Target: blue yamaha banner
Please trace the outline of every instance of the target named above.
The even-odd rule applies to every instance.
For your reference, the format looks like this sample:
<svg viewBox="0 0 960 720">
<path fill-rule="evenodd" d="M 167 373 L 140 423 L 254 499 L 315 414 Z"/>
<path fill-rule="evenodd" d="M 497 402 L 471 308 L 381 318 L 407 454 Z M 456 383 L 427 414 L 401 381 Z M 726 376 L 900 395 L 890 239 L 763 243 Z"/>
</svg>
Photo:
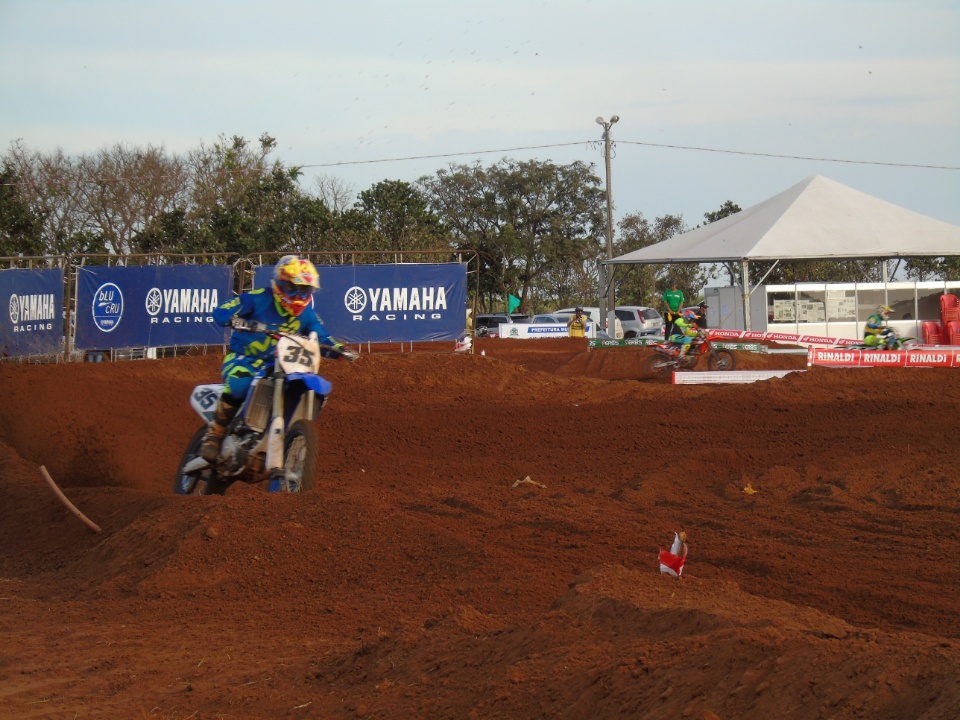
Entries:
<svg viewBox="0 0 960 720">
<path fill-rule="evenodd" d="M 59 268 L 34 270 L 22 269 L 0 270 L 0 347 L 0 356 L 9 357 L 61 353 L 64 328 L 63 299 L 63 271 Z"/>
<path fill-rule="evenodd" d="M 171 266 L 104 267 L 80 267 L 77 292 L 75 348 L 79 350 L 186 345 L 206 345 L 225 344 L 226 330 L 214 323 L 211 312 L 214 308 L 231 297 L 232 266 L 222 265 L 175 265 Z"/>
<path fill-rule="evenodd" d="M 465 263 L 445 263 L 441 264 L 406 264 L 327 266 L 318 267 L 321 289 L 314 294 L 314 307 L 330 334 L 338 340 L 351 343 L 370 342 L 397 342 L 455 340 L 465 333 L 467 284 Z M 255 272 L 254 287 L 263 287 L 269 284 L 273 266 L 260 266 Z"/>
</svg>

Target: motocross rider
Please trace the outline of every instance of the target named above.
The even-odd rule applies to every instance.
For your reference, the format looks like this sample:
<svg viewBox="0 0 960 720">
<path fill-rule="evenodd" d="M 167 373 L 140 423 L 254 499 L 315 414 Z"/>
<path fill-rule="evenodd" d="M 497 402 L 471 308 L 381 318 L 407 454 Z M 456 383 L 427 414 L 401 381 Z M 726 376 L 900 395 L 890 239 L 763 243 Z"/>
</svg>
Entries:
<svg viewBox="0 0 960 720">
<path fill-rule="evenodd" d="M 885 347 L 887 338 L 889 331 L 887 324 L 892 308 L 887 305 L 883 305 L 878 308 L 876 312 L 868 317 L 864 330 L 864 335 L 863 342 L 867 347 L 881 349 Z"/>
<path fill-rule="evenodd" d="M 213 311 L 214 321 L 222 326 L 236 326 L 245 323 L 261 323 L 279 331 L 306 335 L 315 331 L 321 344 L 333 347 L 336 352 L 322 351 L 325 356 L 354 360 L 359 356 L 331 338 L 312 306 L 312 294 L 319 286 L 317 269 L 309 260 L 288 254 L 280 259 L 274 268 L 271 286 L 246 292 L 223 303 Z M 242 404 L 255 376 L 262 370 L 273 366 L 276 338 L 261 332 L 235 331 L 231 335 L 229 350 L 222 363 L 221 374 L 225 385 L 214 414 L 214 418 L 200 447 L 200 456 L 212 463 L 217 459 L 228 425 Z"/>
<path fill-rule="evenodd" d="M 690 348 L 693 338 L 697 337 L 698 331 L 696 322 L 697 316 L 693 310 L 685 310 L 680 318 L 676 319 L 674 323 L 674 334 L 671 334 L 669 339 L 671 343 L 680 344 L 680 351 L 677 359 L 683 359 Z"/>
</svg>

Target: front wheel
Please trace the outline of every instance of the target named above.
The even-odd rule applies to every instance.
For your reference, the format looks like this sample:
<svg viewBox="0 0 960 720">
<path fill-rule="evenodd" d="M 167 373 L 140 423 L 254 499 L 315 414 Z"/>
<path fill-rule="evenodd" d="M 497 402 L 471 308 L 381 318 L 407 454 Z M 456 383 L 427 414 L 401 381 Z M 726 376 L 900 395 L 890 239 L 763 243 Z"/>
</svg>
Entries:
<svg viewBox="0 0 960 720">
<path fill-rule="evenodd" d="M 316 428 L 311 422 L 304 420 L 298 420 L 292 424 L 286 434 L 284 441 L 284 470 L 287 483 L 290 492 L 304 492 L 310 490 L 313 486 L 319 462 L 319 440 Z"/>
<path fill-rule="evenodd" d="M 725 349 L 721 349 L 711 353 L 708 362 L 708 369 L 715 371 L 733 371 L 735 364 L 735 358 L 731 351 Z"/>
<path fill-rule="evenodd" d="M 196 432 L 190 441 L 179 464 L 174 481 L 174 493 L 181 495 L 222 495 L 230 483 L 222 481 L 217 477 L 214 469 L 209 467 L 197 473 L 186 474 L 182 471 L 184 467 L 199 456 L 199 450 L 208 430 L 208 425 L 202 425 Z"/>
</svg>

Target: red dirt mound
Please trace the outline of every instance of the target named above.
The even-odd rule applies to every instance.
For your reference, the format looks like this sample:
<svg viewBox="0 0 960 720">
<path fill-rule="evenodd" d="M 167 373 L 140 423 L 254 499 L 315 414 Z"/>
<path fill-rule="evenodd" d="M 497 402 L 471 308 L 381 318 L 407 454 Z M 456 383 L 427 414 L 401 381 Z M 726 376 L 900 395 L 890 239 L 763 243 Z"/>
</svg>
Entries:
<svg viewBox="0 0 960 720">
<path fill-rule="evenodd" d="M 960 375 L 953 370 L 815 369 L 748 385 L 682 386 L 638 379 L 645 349 L 586 350 L 584 340 L 485 340 L 470 355 L 452 355 L 446 345 L 364 354 L 358 362 L 323 365 L 335 389 L 319 420 L 324 470 L 314 490 L 299 496 L 269 495 L 256 486 L 234 486 L 224 497 L 176 497 L 172 492 L 174 470 L 199 421 L 186 403 L 192 386 L 217 379 L 219 356 L 93 365 L 0 366 L 0 718 L 701 718 L 955 718 L 960 715 L 960 483 L 956 469 Z M 682 529 L 691 549 L 682 579 L 659 575 L 656 553 Z M 739 368 L 806 369 L 803 356 L 736 354 Z M 43 481 L 37 467 L 43 464 L 77 507 L 103 529 L 96 535 L 67 512 Z"/>
</svg>

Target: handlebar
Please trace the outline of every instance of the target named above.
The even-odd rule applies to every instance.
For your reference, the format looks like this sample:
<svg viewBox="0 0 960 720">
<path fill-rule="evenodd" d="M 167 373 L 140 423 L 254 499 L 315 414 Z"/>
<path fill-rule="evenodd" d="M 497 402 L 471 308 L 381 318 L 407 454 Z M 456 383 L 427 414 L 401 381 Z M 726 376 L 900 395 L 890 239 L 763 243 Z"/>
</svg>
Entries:
<svg viewBox="0 0 960 720">
<path fill-rule="evenodd" d="M 291 333 L 283 330 L 278 326 L 272 326 L 266 323 L 233 317 L 229 323 L 232 328 L 244 332 L 253 332 L 266 334 L 276 338 L 285 336 L 295 340 L 303 336 L 296 333 Z M 339 358 L 343 358 L 352 363 L 359 358 L 359 353 L 342 346 L 336 346 L 319 343 L 320 349 Z"/>
</svg>

